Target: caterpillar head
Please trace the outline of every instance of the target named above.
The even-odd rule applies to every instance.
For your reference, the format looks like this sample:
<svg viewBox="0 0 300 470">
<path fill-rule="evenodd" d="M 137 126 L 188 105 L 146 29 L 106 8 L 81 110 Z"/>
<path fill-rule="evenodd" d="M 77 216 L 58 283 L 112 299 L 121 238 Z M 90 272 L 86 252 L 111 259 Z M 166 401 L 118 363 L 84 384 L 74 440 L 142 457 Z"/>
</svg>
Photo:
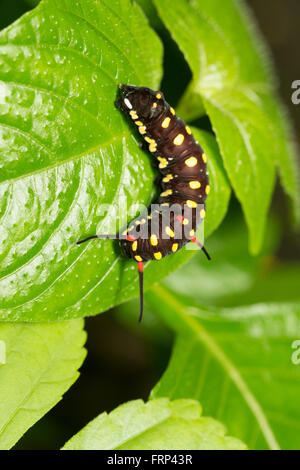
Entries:
<svg viewBox="0 0 300 470">
<path fill-rule="evenodd" d="M 146 121 L 155 117 L 159 115 L 164 109 L 164 102 L 163 95 L 161 91 L 154 91 L 146 87 L 138 87 L 131 85 L 127 85 L 119 84 L 120 93 L 115 103 L 118 108 L 127 113 L 134 112 L 137 114 L 139 119 Z"/>
</svg>

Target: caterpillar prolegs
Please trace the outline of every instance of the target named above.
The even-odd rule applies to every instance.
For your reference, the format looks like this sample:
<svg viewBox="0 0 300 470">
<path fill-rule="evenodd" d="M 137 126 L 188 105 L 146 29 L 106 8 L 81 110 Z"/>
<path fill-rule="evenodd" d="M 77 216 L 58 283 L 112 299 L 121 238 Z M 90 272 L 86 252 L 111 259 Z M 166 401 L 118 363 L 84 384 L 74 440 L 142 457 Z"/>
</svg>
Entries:
<svg viewBox="0 0 300 470">
<path fill-rule="evenodd" d="M 124 255 L 136 261 L 138 267 L 140 286 L 140 313 L 139 322 L 142 318 L 143 308 L 143 270 L 144 262 L 150 260 L 159 260 L 168 255 L 176 252 L 190 241 L 199 245 L 209 259 L 209 255 L 197 239 L 195 234 L 199 224 L 205 217 L 205 201 L 210 189 L 206 164 L 206 156 L 199 144 L 194 138 L 190 129 L 175 113 L 174 109 L 166 102 L 161 91 L 155 91 L 145 87 L 138 87 L 130 85 L 119 85 L 120 92 L 115 104 L 122 111 L 133 121 L 144 140 L 144 143 L 157 162 L 158 169 L 162 175 L 161 184 L 162 191 L 156 203 L 152 204 L 147 213 L 141 215 L 131 222 L 127 228 L 119 236 L 111 235 L 94 235 L 78 242 L 79 244 L 94 238 L 118 238 Z"/>
</svg>

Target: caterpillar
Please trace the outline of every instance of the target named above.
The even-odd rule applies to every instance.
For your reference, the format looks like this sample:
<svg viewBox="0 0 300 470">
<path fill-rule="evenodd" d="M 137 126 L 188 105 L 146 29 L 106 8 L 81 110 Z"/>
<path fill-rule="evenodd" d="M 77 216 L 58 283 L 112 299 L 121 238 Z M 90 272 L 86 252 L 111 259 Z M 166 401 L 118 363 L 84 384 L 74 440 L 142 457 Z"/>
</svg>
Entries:
<svg viewBox="0 0 300 470">
<path fill-rule="evenodd" d="M 140 297 L 140 311 L 139 322 L 143 318 L 143 274 L 144 262 L 150 260 L 158 260 L 181 249 L 189 241 L 196 243 L 204 252 L 209 260 L 209 255 L 202 244 L 197 239 L 195 234 L 199 224 L 205 218 L 205 201 L 210 189 L 207 168 L 207 157 L 197 141 L 193 137 L 191 130 L 175 113 L 174 109 L 166 102 L 161 91 L 155 91 L 148 88 L 119 84 L 119 95 L 115 103 L 116 107 L 127 115 L 132 121 L 144 140 L 142 147 L 146 147 L 154 157 L 162 177 L 161 182 L 162 191 L 156 203 L 151 205 L 147 212 L 141 215 L 131 222 L 127 228 L 118 236 L 112 235 L 93 235 L 77 242 L 78 245 L 94 238 L 118 238 L 124 255 L 136 261 L 139 275 Z"/>
</svg>

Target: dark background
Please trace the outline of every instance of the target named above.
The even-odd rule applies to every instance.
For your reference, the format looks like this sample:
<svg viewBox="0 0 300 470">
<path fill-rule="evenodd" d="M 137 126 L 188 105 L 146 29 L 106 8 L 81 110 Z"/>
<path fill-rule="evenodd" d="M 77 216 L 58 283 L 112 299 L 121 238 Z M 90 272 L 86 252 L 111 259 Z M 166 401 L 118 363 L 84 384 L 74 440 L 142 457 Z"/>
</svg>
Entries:
<svg viewBox="0 0 300 470">
<path fill-rule="evenodd" d="M 81 370 L 81 377 L 66 394 L 63 400 L 33 427 L 26 434 L 17 445 L 16 449 L 57 449 L 78 430 L 103 411 L 109 411 L 127 400 L 138 398 L 146 399 L 150 391 L 166 367 L 171 347 L 171 337 L 167 335 L 163 342 L 161 335 L 148 335 L 140 328 L 133 329 L 118 320 L 117 311 L 112 311 L 86 320 L 86 329 L 88 334 L 87 347 L 88 355 Z M 300 0 L 248 0 L 248 4 L 252 9 L 263 34 L 270 47 L 279 78 L 280 93 L 294 124 L 294 135 L 300 145 L 300 106 L 293 105 L 291 101 L 291 83 L 300 77 L 299 43 L 300 35 Z M 34 4 L 34 0 L 0 0 L 0 28 L 4 27 L 20 16 Z M 284 258 L 293 259 L 300 256 L 300 247 L 296 235 L 288 231 L 282 243 L 279 255 Z M 173 44 L 166 39 L 165 47 L 176 54 Z M 279 189 L 274 199 L 281 200 L 282 193 Z M 186 67 L 182 63 L 182 68 L 186 71 L 186 81 L 190 77 Z"/>
</svg>

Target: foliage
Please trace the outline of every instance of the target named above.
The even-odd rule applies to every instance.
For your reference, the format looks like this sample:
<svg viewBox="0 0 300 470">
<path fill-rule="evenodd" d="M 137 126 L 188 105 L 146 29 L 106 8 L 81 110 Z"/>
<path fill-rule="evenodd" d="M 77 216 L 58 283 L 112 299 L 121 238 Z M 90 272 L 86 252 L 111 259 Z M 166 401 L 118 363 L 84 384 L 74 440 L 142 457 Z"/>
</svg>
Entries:
<svg viewBox="0 0 300 470">
<path fill-rule="evenodd" d="M 201 407 L 197 401 L 182 399 L 171 401 L 165 398 L 154 400 L 145 404 L 140 399 L 122 405 L 108 415 L 104 412 L 91 422 L 65 445 L 64 450 L 95 450 L 99 449 L 130 450 L 141 450 L 152 449 L 161 450 L 166 449 L 170 450 L 175 449 L 213 449 L 217 450 L 224 449 L 242 450 L 246 446 L 237 439 L 226 436 L 224 426 L 213 419 L 201 416 Z"/>
<path fill-rule="evenodd" d="M 182 100 L 180 109 L 186 117 L 199 115 L 198 99 L 194 95 L 199 95 L 210 118 L 218 140 L 228 175 L 236 194 L 242 205 L 249 229 L 252 252 L 256 253 L 261 247 L 266 217 L 275 181 L 275 167 L 276 161 L 281 173 L 282 180 L 288 194 L 296 200 L 298 196 L 295 161 L 286 131 L 285 118 L 281 112 L 272 87 L 263 45 L 255 33 L 251 18 L 236 0 L 228 0 L 221 3 L 217 0 L 194 0 L 190 2 L 168 0 L 161 2 L 154 0 L 159 14 L 183 52 L 193 72 L 193 80 Z M 197 107 L 191 109 L 193 102 Z"/>
<path fill-rule="evenodd" d="M 4 323 L 0 324 L 0 339 L 5 342 L 7 351 L 6 362 L 0 368 L 0 449 L 8 449 L 17 442 L 26 430 L 30 427 L 57 403 L 78 377 L 78 369 L 84 360 L 85 352 L 83 345 L 85 338 L 82 320 L 73 320 L 66 322 L 54 322 L 45 324 Z"/>
<path fill-rule="evenodd" d="M 209 414 L 223 422 L 231 433 L 243 440 L 252 449 L 300 448 L 299 433 L 294 432 L 300 417 L 300 412 L 297 399 L 300 382 L 300 370 L 296 368 L 291 359 L 293 351 L 291 346 L 294 339 L 300 337 L 300 302 L 293 304 L 264 304 L 224 309 L 203 308 L 190 306 L 185 298 L 183 302 L 177 293 L 170 292 L 162 286 L 156 288 L 147 295 L 153 310 L 157 309 L 159 313 L 178 334 L 170 364 L 165 374 L 153 391 L 153 397 L 167 396 L 173 398 L 191 397 L 199 400 Z"/>
<path fill-rule="evenodd" d="M 163 76 L 162 57 L 175 47 L 184 54 L 176 71 L 179 80 L 181 67 L 188 64 L 193 78 L 178 103 L 178 114 L 192 124 L 205 115 L 213 129 L 208 131 L 193 126 L 193 132 L 207 153 L 211 190 L 207 203 L 206 238 L 220 226 L 227 213 L 232 189 L 241 205 L 248 228 L 251 253 L 262 253 L 255 260 L 247 252 L 246 232 L 232 205 L 225 223 L 206 244 L 214 252 L 211 264 L 202 262 L 189 247 L 159 262 L 149 262 L 145 268 L 145 287 L 148 291 L 148 308 L 159 324 L 166 323 L 176 336 L 173 354 L 168 368 L 146 404 L 139 400 L 122 405 L 109 414 L 101 414 L 68 442 L 64 448 L 156 449 L 173 448 L 245 448 L 244 441 L 249 448 L 299 448 L 297 393 L 300 372 L 290 360 L 291 342 L 299 336 L 299 264 L 271 267 L 280 236 L 277 218 L 266 223 L 278 168 L 283 187 L 298 214 L 299 189 L 295 152 L 291 144 L 288 120 L 277 97 L 266 47 L 242 2 L 235 0 L 170 0 L 136 3 L 129 0 L 42 0 L 38 5 L 0 33 L 0 293 L 0 340 L 6 342 L 7 363 L 0 366 L 0 448 L 11 448 L 21 435 L 52 407 L 75 380 L 84 357 L 82 320 L 75 318 L 97 314 L 137 296 L 136 265 L 121 256 L 118 244 L 110 240 L 91 242 L 83 246 L 76 246 L 76 240 L 95 233 L 116 233 L 138 212 L 138 207 L 127 217 L 125 209 L 133 204 L 148 204 L 155 196 L 153 186 L 155 175 L 148 155 L 139 148 L 137 135 L 114 105 L 118 83 L 132 83 L 158 89 Z M 200 401 L 206 414 L 213 418 L 201 417 Z M 38 1 L 28 0 L 26 8 L 33 7 Z M 222 422 L 235 438 L 228 438 Z M 170 279 L 152 288 L 170 273 Z M 11 18 L 12 10 L 8 8 L 6 22 Z"/>
</svg>

